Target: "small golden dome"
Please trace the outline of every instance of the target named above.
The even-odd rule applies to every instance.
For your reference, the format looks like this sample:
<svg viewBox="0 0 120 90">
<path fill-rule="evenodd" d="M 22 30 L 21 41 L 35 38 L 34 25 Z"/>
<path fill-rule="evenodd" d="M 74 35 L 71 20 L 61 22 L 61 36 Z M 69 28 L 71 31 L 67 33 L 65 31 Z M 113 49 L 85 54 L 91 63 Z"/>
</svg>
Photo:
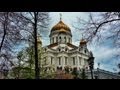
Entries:
<svg viewBox="0 0 120 90">
<path fill-rule="evenodd" d="M 88 42 L 86 40 L 82 39 L 81 38 L 80 45 L 86 44 Z"/>
<path fill-rule="evenodd" d="M 70 28 L 65 24 L 61 21 L 60 21 L 50 30 L 52 31 L 64 29 L 66 31 L 70 31 Z"/>
<path fill-rule="evenodd" d="M 42 44 L 41 37 L 42 36 L 37 36 L 37 43 Z"/>
<path fill-rule="evenodd" d="M 37 43 L 41 43 L 40 44 L 43 42 L 39 39 L 37 39 Z"/>
</svg>

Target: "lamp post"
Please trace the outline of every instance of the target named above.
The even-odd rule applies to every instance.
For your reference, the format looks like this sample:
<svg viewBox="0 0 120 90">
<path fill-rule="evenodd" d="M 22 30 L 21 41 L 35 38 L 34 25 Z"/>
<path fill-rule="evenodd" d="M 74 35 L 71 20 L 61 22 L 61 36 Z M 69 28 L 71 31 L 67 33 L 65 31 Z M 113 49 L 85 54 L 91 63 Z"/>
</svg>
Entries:
<svg viewBox="0 0 120 90">
<path fill-rule="evenodd" d="M 90 58 L 89 56 L 88 62 L 91 74 L 91 78 L 94 79 L 93 76 L 93 70 L 94 66 L 93 68 L 94 64 L 94 58 L 92 52 L 90 52 Z"/>
</svg>

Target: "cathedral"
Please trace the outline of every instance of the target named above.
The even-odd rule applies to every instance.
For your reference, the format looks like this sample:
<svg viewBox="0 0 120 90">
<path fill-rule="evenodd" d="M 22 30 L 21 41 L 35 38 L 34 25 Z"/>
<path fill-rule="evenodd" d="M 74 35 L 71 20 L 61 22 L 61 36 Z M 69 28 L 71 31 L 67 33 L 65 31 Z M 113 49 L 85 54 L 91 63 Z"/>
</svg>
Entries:
<svg viewBox="0 0 120 90">
<path fill-rule="evenodd" d="M 72 35 L 71 30 L 63 21 L 61 17 L 60 16 L 60 21 L 54 26 L 52 28 L 49 36 L 50 40 L 50 44 L 44 47 L 43 46 L 45 53 L 45 57 L 47 61 L 45 61 L 49 64 L 46 66 L 51 66 L 53 67 L 55 71 L 59 69 L 63 70 L 67 67 L 69 67 L 71 69 L 77 68 L 75 69 L 80 70 L 83 68 L 88 69 L 89 69 L 88 60 L 89 57 L 92 52 L 88 50 L 87 45 L 87 41 L 82 38 L 80 41 L 79 46 L 74 45 L 72 42 Z"/>
</svg>

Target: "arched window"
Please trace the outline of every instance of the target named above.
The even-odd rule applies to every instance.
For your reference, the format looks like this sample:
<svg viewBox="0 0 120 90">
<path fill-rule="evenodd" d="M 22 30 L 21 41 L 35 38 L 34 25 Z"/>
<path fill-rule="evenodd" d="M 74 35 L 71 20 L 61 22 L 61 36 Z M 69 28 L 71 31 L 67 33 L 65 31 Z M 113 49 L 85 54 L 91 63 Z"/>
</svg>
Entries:
<svg viewBox="0 0 120 90">
<path fill-rule="evenodd" d="M 53 43 L 51 41 L 51 37 L 50 39 L 50 43 Z"/>
<path fill-rule="evenodd" d="M 60 47 L 59 49 L 59 53 L 61 51 Z"/>
<path fill-rule="evenodd" d="M 59 65 L 61 65 L 61 57 L 59 57 Z"/>
<path fill-rule="evenodd" d="M 67 48 L 65 48 L 65 51 L 67 51 Z"/>
<path fill-rule="evenodd" d="M 75 57 L 73 57 L 73 65 L 77 64 L 75 62 Z"/>
<path fill-rule="evenodd" d="M 54 36 L 53 38 L 53 44 L 54 42 Z"/>
<path fill-rule="evenodd" d="M 56 44 L 58 41 L 58 37 L 56 37 Z"/>
<path fill-rule="evenodd" d="M 59 37 L 59 41 L 61 42 L 61 37 Z"/>
<path fill-rule="evenodd" d="M 88 70 L 88 67 L 86 67 L 86 70 Z"/>
<path fill-rule="evenodd" d="M 70 37 L 69 39 L 69 44 L 70 42 Z"/>
<path fill-rule="evenodd" d="M 81 57 L 79 57 L 79 65 L 81 65 Z"/>
<path fill-rule="evenodd" d="M 64 37 L 65 41 L 66 44 L 66 37 Z"/>
<path fill-rule="evenodd" d="M 51 66 L 53 63 L 53 57 L 51 57 Z"/>
<path fill-rule="evenodd" d="M 67 62 L 68 58 L 66 56 L 65 58 L 65 65 L 67 65 Z"/>
</svg>

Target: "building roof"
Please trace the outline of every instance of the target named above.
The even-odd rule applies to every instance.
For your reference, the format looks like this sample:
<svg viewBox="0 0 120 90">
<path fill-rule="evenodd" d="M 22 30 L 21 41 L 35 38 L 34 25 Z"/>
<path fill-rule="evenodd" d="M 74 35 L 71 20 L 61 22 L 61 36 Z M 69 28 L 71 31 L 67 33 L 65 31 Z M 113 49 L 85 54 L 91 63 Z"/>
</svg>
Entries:
<svg viewBox="0 0 120 90">
<path fill-rule="evenodd" d="M 54 47 L 58 45 L 58 43 L 54 43 L 47 46 L 49 48 Z"/>
<path fill-rule="evenodd" d="M 67 43 L 66 45 L 74 49 L 77 49 L 78 47 L 70 43 Z M 49 45 L 46 47 L 50 48 L 54 47 L 58 45 L 58 43 L 54 43 Z"/>
<path fill-rule="evenodd" d="M 78 47 L 70 43 L 67 43 L 68 46 L 72 48 L 78 48 Z"/>
</svg>

